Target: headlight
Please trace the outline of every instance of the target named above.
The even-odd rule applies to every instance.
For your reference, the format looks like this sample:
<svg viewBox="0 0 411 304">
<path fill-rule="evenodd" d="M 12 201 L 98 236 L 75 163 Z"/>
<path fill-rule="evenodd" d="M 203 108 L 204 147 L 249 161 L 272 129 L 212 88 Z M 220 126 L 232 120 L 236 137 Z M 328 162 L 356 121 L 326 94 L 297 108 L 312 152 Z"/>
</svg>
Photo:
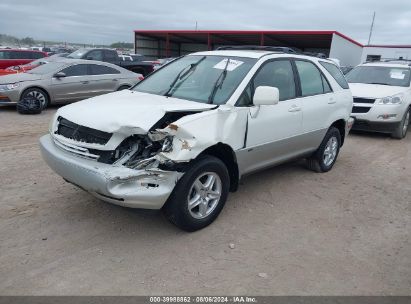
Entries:
<svg viewBox="0 0 411 304">
<path fill-rule="evenodd" d="M 8 84 L 0 85 L 0 91 L 7 91 L 15 89 L 19 87 L 19 83 L 11 83 L 13 84 Z"/>
<path fill-rule="evenodd" d="M 390 96 L 382 98 L 377 100 L 377 104 L 384 105 L 394 105 L 401 104 L 403 101 L 403 96 L 402 94 L 398 94 L 396 95 Z"/>
</svg>

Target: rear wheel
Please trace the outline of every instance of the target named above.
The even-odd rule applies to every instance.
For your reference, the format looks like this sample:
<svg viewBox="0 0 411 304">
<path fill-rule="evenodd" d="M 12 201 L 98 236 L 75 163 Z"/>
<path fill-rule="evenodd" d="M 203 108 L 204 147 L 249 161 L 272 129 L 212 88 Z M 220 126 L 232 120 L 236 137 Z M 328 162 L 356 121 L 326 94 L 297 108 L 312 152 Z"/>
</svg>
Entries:
<svg viewBox="0 0 411 304">
<path fill-rule="evenodd" d="M 398 127 L 397 128 L 391 135 L 393 138 L 400 139 L 404 138 L 406 135 L 409 127 L 410 121 L 411 109 L 409 108 L 404 115 L 402 120 Z"/>
<path fill-rule="evenodd" d="M 24 91 L 21 96 L 21 99 L 25 99 L 29 97 L 29 98 L 33 98 L 37 100 L 41 103 L 41 108 L 44 109 L 49 105 L 49 99 L 48 95 L 44 90 L 37 88 L 31 88 Z"/>
<path fill-rule="evenodd" d="M 318 172 L 328 172 L 333 166 L 336 161 L 340 149 L 341 143 L 341 135 L 338 129 L 332 126 L 327 132 L 321 144 L 317 150 L 312 156 L 307 159 L 307 165 L 309 169 Z"/>
<path fill-rule="evenodd" d="M 174 224 L 180 228 L 187 231 L 195 231 L 204 228 L 213 222 L 218 216 L 225 204 L 228 194 L 230 181 L 228 171 L 223 162 L 217 158 L 210 156 L 205 156 L 197 160 L 178 182 L 165 206 L 163 210 L 167 218 Z"/>
</svg>

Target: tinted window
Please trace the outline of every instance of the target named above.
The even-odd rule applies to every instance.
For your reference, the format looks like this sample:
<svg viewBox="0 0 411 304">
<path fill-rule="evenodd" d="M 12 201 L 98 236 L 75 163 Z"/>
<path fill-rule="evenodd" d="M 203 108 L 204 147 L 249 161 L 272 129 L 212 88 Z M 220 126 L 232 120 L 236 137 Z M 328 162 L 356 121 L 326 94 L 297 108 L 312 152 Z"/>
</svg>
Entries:
<svg viewBox="0 0 411 304">
<path fill-rule="evenodd" d="M 348 84 L 344 76 L 339 68 L 333 64 L 325 62 L 320 61 L 320 63 L 333 77 L 336 81 L 342 88 L 347 89 L 349 88 Z"/>
<path fill-rule="evenodd" d="M 8 51 L 0 51 L 0 59 L 10 59 L 10 52 Z"/>
<path fill-rule="evenodd" d="M 295 61 L 299 75 L 300 79 L 301 86 L 302 96 L 306 96 L 320 94 L 324 92 L 323 88 L 322 75 L 317 67 L 313 63 L 306 61 L 300 61 Z"/>
<path fill-rule="evenodd" d="M 328 82 L 324 76 L 322 74 L 321 77 L 322 75 L 322 79 L 323 85 L 324 93 L 328 93 L 333 91 L 332 90 Z"/>
<path fill-rule="evenodd" d="M 61 71 L 65 73 L 67 77 L 74 76 L 82 76 L 87 75 L 88 71 L 87 70 L 87 65 L 85 64 L 77 64 L 79 65 L 74 65 L 66 68 Z"/>
<path fill-rule="evenodd" d="M 40 53 L 34 52 L 33 51 L 32 56 L 33 59 L 37 59 L 45 57 L 43 53 Z"/>
<path fill-rule="evenodd" d="M 294 80 L 294 76 L 291 63 L 287 60 L 277 60 L 266 63 L 257 73 L 253 81 L 253 85 L 254 89 L 260 86 L 265 86 L 278 87 L 280 95 L 280 100 L 284 100 L 296 97 L 295 84 Z"/>
<path fill-rule="evenodd" d="M 116 69 L 109 67 L 101 65 L 95 65 L 93 64 L 88 66 L 90 66 L 90 74 L 92 75 L 96 75 L 113 74 L 121 74 L 119 73 L 121 72 Z"/>
<path fill-rule="evenodd" d="M 115 51 L 111 51 L 108 50 L 104 51 L 105 60 L 111 61 L 115 61 L 117 58 Z"/>
<path fill-rule="evenodd" d="M 96 60 L 98 61 L 102 61 L 103 59 L 103 55 L 102 51 L 98 50 L 94 50 L 96 51 L 91 51 L 86 55 L 86 59 Z"/>
</svg>

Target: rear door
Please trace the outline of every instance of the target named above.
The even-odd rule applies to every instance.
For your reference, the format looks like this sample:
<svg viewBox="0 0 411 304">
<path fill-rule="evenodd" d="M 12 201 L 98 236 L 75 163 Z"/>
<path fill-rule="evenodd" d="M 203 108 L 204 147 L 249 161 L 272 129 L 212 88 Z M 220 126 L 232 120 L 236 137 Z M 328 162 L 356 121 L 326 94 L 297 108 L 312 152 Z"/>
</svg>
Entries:
<svg viewBox="0 0 411 304">
<path fill-rule="evenodd" d="M 88 64 L 74 64 L 57 72 L 62 72 L 66 74 L 66 77 L 61 77 L 59 78 L 53 77 L 51 81 L 51 91 L 55 102 L 71 102 L 81 100 L 89 97 L 90 85 L 89 77 L 88 72 Z"/>
<path fill-rule="evenodd" d="M 114 68 L 103 65 L 93 64 L 89 64 L 89 73 L 90 77 L 89 78 L 90 84 L 89 88 L 90 90 L 88 93 L 89 97 L 95 96 L 112 92 L 118 89 L 120 79 L 121 75 L 120 71 Z"/>
<path fill-rule="evenodd" d="M 300 85 L 300 99 L 303 112 L 303 123 L 302 127 L 304 136 L 304 141 L 307 145 L 307 148 L 316 149 L 319 145 L 329 127 L 330 120 L 333 112 L 336 108 L 336 101 L 331 88 L 326 78 L 319 68 L 311 60 L 294 60 Z"/>
</svg>

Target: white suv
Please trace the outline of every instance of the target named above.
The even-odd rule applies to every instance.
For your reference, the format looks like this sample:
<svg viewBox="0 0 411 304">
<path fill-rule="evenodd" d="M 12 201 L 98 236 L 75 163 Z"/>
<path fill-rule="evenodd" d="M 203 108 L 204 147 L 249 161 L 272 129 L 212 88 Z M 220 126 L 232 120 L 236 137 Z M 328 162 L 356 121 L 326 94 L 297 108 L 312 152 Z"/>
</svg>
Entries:
<svg viewBox="0 0 411 304">
<path fill-rule="evenodd" d="M 326 172 L 332 168 L 352 122 L 351 118 L 352 96 L 344 77 L 333 62 L 312 57 L 266 51 L 224 50 L 196 53 L 177 59 L 161 68 L 131 89 L 94 98 L 60 108 L 50 126 L 50 133 L 40 139 L 43 157 L 52 169 L 65 179 L 105 201 L 124 206 L 138 208 L 163 209 L 167 217 L 180 228 L 191 231 L 203 228 L 212 222 L 222 210 L 229 192 L 237 189 L 240 178 L 246 174 L 299 157 L 307 158 L 309 168 L 319 172 Z"/>
<path fill-rule="evenodd" d="M 410 83 L 410 67 L 408 61 L 398 62 L 374 62 L 361 64 L 355 68 L 346 75 L 352 92 L 354 97 L 354 104 L 352 114 L 355 119 L 353 129 L 360 130 L 390 133 L 392 137 L 399 139 L 405 138 L 410 121 L 411 88 Z"/>
</svg>

